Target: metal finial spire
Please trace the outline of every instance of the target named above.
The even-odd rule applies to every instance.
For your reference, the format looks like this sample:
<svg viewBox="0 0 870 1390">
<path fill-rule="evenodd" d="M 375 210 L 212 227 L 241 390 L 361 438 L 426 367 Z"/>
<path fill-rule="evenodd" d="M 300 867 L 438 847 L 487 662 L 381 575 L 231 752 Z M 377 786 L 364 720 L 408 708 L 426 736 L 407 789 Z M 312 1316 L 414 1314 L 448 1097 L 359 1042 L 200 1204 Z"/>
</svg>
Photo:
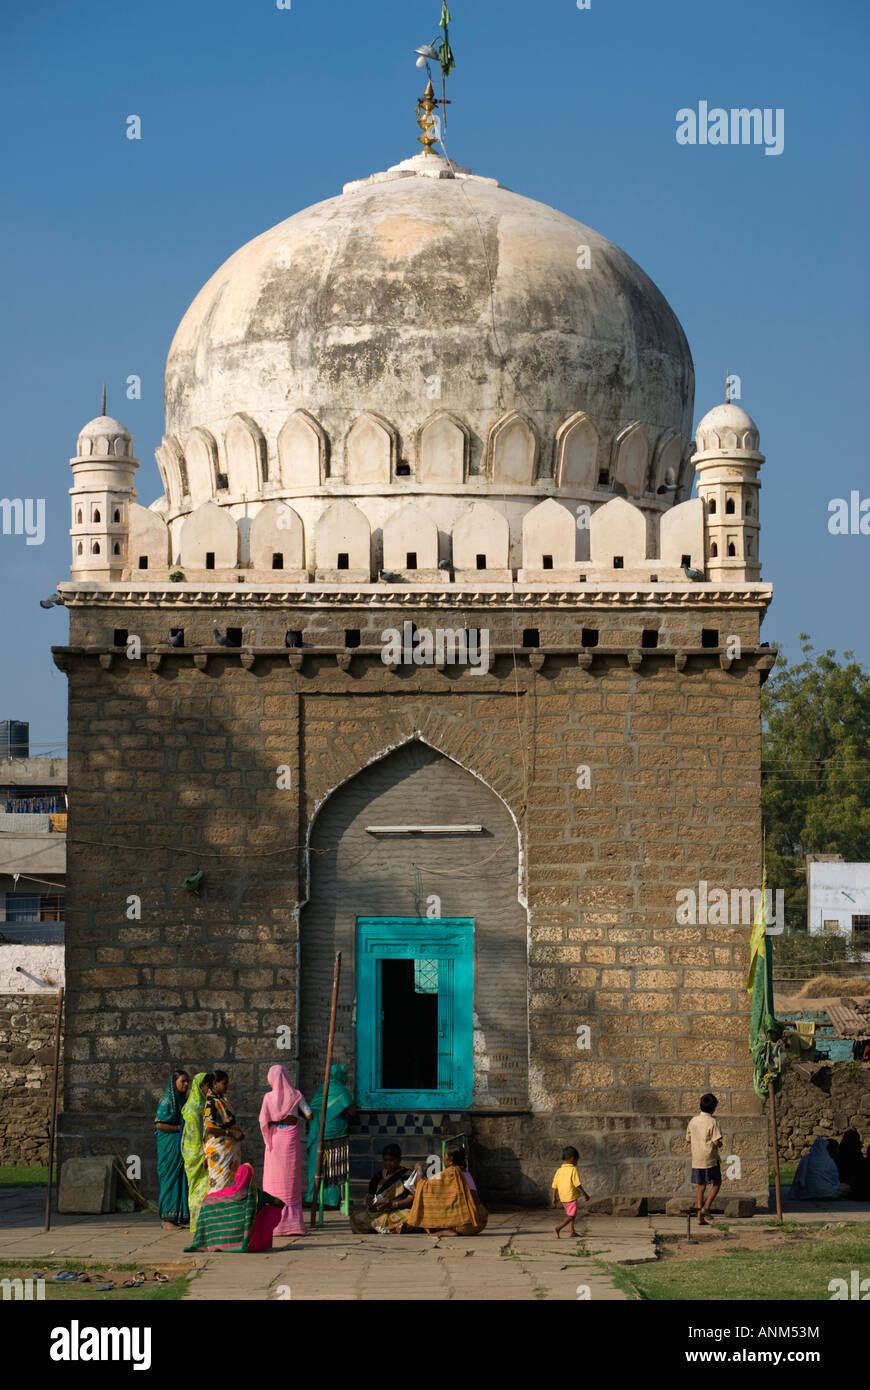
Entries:
<svg viewBox="0 0 870 1390">
<path fill-rule="evenodd" d="M 446 107 L 450 103 L 446 96 L 446 79 L 455 66 L 455 61 L 449 41 L 449 25 L 451 17 L 446 0 L 442 0 L 442 11 L 439 23 L 442 31 L 440 42 L 438 36 L 429 44 L 422 45 L 416 49 L 418 68 L 425 65 L 429 80 L 424 96 L 418 100 L 416 116 L 423 133 L 419 141 L 427 152 L 441 137 L 438 119 L 432 115 L 435 105 L 440 105 L 442 109 L 441 124 L 446 131 L 447 121 Z M 435 97 L 429 60 L 438 62 L 441 68 L 442 94 L 440 99 Z"/>
<path fill-rule="evenodd" d="M 726 381 L 725 385 L 726 389 L 726 404 L 731 404 L 731 380 L 730 371 L 726 368 Z"/>
<path fill-rule="evenodd" d="M 106 384 L 104 381 L 102 389 L 101 415 L 105 418 L 107 405 L 106 394 Z"/>
</svg>

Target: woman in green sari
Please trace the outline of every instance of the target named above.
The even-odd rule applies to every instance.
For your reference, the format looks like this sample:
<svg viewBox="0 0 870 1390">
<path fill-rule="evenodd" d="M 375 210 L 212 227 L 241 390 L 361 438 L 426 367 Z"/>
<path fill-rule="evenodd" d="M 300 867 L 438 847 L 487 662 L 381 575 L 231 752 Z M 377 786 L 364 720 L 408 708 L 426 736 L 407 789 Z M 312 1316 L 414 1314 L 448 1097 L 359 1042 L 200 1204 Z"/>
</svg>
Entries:
<svg viewBox="0 0 870 1390">
<path fill-rule="evenodd" d="M 182 1228 L 188 1221 L 187 1180 L 181 1146 L 183 1126 L 181 1105 L 187 1094 L 190 1082 L 189 1073 L 177 1068 L 172 1073 L 155 1115 L 155 1127 L 159 1189 L 159 1213 L 165 1230 Z"/>
<path fill-rule="evenodd" d="M 207 1095 L 213 1079 L 212 1074 L 203 1072 L 196 1075 L 190 1088 L 190 1094 L 182 1110 L 184 1125 L 181 1148 L 187 1180 L 191 1238 L 195 1237 L 197 1218 L 202 1201 L 208 1190 L 208 1166 L 203 1145 L 203 1117 Z"/>
<path fill-rule="evenodd" d="M 339 1138 L 347 1133 L 349 1117 L 356 1113 L 352 1095 L 345 1084 L 347 1080 L 347 1066 L 343 1064 L 333 1064 L 330 1069 L 330 1076 L 324 1136 L 324 1140 Z M 307 1141 L 308 1161 L 308 1188 L 304 1200 L 308 1204 L 313 1200 L 313 1193 L 316 1165 L 320 1116 L 323 1105 L 323 1085 L 315 1091 L 310 1103 L 313 1114 L 308 1129 Z M 341 1205 L 341 1188 L 337 1185 L 323 1187 L 324 1207 L 337 1208 Z"/>
</svg>

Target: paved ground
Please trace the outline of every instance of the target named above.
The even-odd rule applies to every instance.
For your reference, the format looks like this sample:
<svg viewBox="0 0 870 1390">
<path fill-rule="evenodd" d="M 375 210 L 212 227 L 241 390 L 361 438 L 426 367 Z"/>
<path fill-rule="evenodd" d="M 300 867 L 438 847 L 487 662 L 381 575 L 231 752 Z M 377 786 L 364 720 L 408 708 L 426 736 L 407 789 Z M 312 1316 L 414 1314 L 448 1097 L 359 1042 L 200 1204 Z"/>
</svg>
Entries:
<svg viewBox="0 0 870 1390">
<path fill-rule="evenodd" d="M 595 1260 L 630 1263 L 656 1259 L 656 1235 L 686 1233 L 685 1217 L 586 1218 L 584 1239 L 555 1241 L 551 1213 L 542 1211 L 492 1212 L 486 1232 L 475 1238 L 431 1238 L 424 1236 L 357 1236 L 337 1213 L 327 1213 L 327 1224 L 308 1237 L 278 1242 L 274 1250 L 261 1255 L 183 1255 L 186 1234 L 164 1231 L 152 1215 L 54 1216 L 51 1232 L 42 1232 L 44 1195 L 41 1191 L 0 1190 L 0 1258 L 41 1262 L 51 1254 L 61 1265 L 64 1259 L 141 1264 L 144 1269 L 191 1259 L 199 1270 L 187 1296 L 187 1301 L 290 1299 L 305 1300 L 576 1300 L 580 1297 L 618 1302 L 627 1298 L 595 1264 Z M 787 1220 L 870 1220 L 870 1203 L 793 1204 L 786 1202 Z M 739 1228 L 772 1220 L 769 1214 L 734 1224 Z"/>
</svg>

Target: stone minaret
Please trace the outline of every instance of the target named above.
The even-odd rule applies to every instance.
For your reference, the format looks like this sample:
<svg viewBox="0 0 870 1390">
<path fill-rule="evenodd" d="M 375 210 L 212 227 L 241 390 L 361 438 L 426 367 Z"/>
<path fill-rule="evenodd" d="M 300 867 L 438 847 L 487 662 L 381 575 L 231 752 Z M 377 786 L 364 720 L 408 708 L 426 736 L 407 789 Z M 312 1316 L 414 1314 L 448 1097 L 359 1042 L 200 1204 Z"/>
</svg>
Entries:
<svg viewBox="0 0 870 1390">
<path fill-rule="evenodd" d="M 71 504 L 72 576 L 79 581 L 120 581 L 126 564 L 130 505 L 137 495 L 133 483 L 138 461 L 133 455 L 132 437 L 123 424 L 104 413 L 84 426 L 78 438 L 77 455 L 70 460 L 75 483 L 70 490 Z"/>
<path fill-rule="evenodd" d="M 698 494 L 704 504 L 706 540 L 705 568 L 709 582 L 752 582 L 760 579 L 759 534 L 759 469 L 765 458 L 759 451 L 759 433 L 756 424 L 740 407 L 729 403 L 714 407 L 699 423 L 696 433 L 696 451 L 691 460 L 697 472 Z"/>
</svg>

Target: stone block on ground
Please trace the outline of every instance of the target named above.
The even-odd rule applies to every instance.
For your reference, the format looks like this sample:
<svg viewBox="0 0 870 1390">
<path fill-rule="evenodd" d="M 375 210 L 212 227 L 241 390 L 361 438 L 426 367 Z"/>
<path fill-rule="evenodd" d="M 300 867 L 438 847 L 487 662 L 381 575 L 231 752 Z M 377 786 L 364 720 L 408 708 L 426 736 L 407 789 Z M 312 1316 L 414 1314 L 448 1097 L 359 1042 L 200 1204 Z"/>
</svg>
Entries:
<svg viewBox="0 0 870 1390">
<path fill-rule="evenodd" d="M 754 1216 L 756 1209 L 756 1201 L 754 1197 L 739 1196 L 726 1198 L 722 1202 L 723 1214 L 729 1218 L 748 1218 Z"/>
<path fill-rule="evenodd" d="M 588 1203 L 583 1206 L 580 1212 L 583 1216 L 612 1215 L 614 1199 L 612 1196 L 604 1196 L 591 1199 Z"/>
<path fill-rule="evenodd" d="M 58 1212 L 68 1214 L 100 1214 L 114 1211 L 116 1194 L 116 1175 L 113 1158 L 108 1156 L 69 1159 L 61 1166 L 58 1199 Z"/>
<path fill-rule="evenodd" d="M 672 1216 L 684 1216 L 690 1211 L 696 1211 L 696 1205 L 694 1199 L 690 1196 L 669 1198 L 665 1205 L 665 1214 Z"/>
<path fill-rule="evenodd" d="M 643 1197 L 624 1195 L 618 1195 L 613 1197 L 612 1210 L 612 1215 L 616 1217 L 639 1217 L 645 1215 L 647 1211 L 647 1200 Z"/>
</svg>

